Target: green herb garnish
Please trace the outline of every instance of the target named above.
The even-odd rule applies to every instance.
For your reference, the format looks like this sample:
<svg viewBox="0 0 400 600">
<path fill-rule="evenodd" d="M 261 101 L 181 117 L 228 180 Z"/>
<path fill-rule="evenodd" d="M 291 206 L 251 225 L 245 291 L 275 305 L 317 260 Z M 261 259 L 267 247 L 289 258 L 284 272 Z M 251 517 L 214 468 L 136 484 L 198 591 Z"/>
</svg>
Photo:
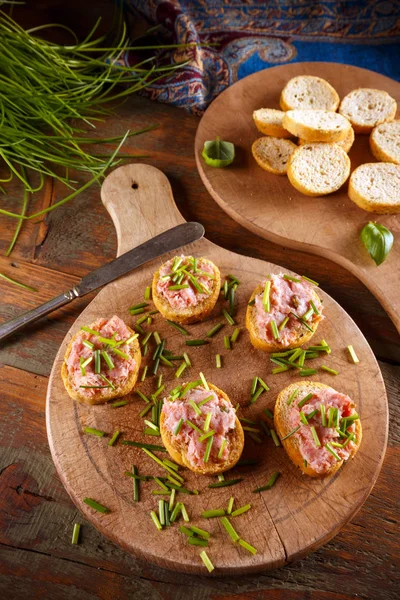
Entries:
<svg viewBox="0 0 400 600">
<path fill-rule="evenodd" d="M 369 254 L 376 264 L 378 266 L 384 262 L 388 255 L 393 245 L 394 239 L 393 235 L 390 230 L 381 224 L 374 222 L 369 222 L 362 230 L 360 234 L 360 238 Z"/>
<path fill-rule="evenodd" d="M 217 168 L 222 168 L 231 164 L 235 157 L 235 148 L 233 143 L 221 140 L 218 135 L 214 141 L 205 141 L 202 153 L 202 155 L 207 165 Z"/>
</svg>

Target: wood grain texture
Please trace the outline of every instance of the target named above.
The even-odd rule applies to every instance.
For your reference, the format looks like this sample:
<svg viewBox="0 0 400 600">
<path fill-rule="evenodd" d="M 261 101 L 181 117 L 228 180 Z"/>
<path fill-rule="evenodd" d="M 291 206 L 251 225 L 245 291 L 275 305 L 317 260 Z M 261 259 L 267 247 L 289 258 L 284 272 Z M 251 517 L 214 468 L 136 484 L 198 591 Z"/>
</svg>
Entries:
<svg viewBox="0 0 400 600">
<path fill-rule="evenodd" d="M 252 112 L 261 107 L 279 108 L 280 93 L 286 82 L 292 77 L 305 74 L 325 77 L 329 74 L 328 80 L 342 97 L 354 88 L 367 87 L 383 89 L 400 103 L 400 84 L 375 72 L 346 65 L 314 62 L 290 64 L 267 69 L 241 80 L 220 94 L 207 110 L 201 121 L 196 135 L 195 150 L 197 165 L 204 184 L 212 196 L 228 214 L 256 234 L 275 242 L 323 256 L 340 263 L 361 279 L 381 303 L 400 332 L 400 273 L 398 266 L 400 259 L 400 245 L 396 243 L 385 262 L 378 269 L 368 255 L 358 238 L 362 227 L 371 219 L 388 227 L 398 239 L 400 232 L 400 225 L 397 215 L 374 215 L 359 208 L 347 197 L 347 183 L 335 193 L 319 198 L 305 196 L 292 187 L 287 177 L 277 176 L 260 169 L 251 155 L 251 144 L 261 135 L 253 125 Z M 214 139 L 217 135 L 236 144 L 237 158 L 230 168 L 218 169 L 207 166 L 201 156 L 204 141 Z M 375 161 L 369 149 L 368 136 L 358 134 L 350 154 L 352 170 L 362 163 Z"/>
<path fill-rule="evenodd" d="M 234 469 L 232 477 L 244 473 L 245 481 L 232 490 L 239 506 L 249 502 L 249 491 L 265 482 L 267 474 L 277 469 L 283 473 L 280 482 L 266 495 L 251 495 L 253 511 L 242 517 L 238 527 L 246 531 L 246 539 L 257 546 L 259 551 L 255 558 L 240 552 L 224 538 L 218 522 L 206 523 L 215 535 L 210 551 L 217 568 L 215 574 L 245 573 L 278 566 L 303 556 L 331 538 L 355 514 L 367 497 L 378 475 L 385 451 L 387 431 L 387 404 L 382 378 L 377 363 L 362 334 L 340 306 L 321 290 L 326 316 L 316 335 L 326 338 L 333 347 L 332 365 L 342 373 L 336 379 L 324 373 L 319 379 L 350 395 L 355 401 L 364 423 L 364 439 L 356 459 L 348 464 L 334 477 L 325 481 L 311 481 L 301 477 L 280 448 L 276 449 L 268 442 L 257 467 Z M 142 439 L 142 424 L 137 417 L 143 406 L 133 394 L 129 406 L 114 411 L 110 406 L 89 407 L 77 405 L 66 394 L 59 374 L 66 346 L 72 334 L 83 324 L 116 313 L 127 320 L 129 306 L 141 300 L 143 291 L 162 259 L 142 267 L 105 288 L 82 313 L 61 346 L 50 377 L 47 399 L 47 423 L 50 447 L 59 475 L 75 503 L 90 521 L 108 537 L 139 556 L 163 566 L 189 572 L 204 572 L 196 551 L 186 545 L 173 527 L 159 534 L 148 516 L 157 503 L 147 492 L 139 505 L 132 502 L 132 483 L 121 475 L 133 463 L 146 473 L 155 474 L 159 472 L 140 451 L 122 446 L 108 449 L 103 440 L 87 438 L 82 433 L 82 427 L 93 426 L 111 433 L 116 429 L 122 430 L 125 439 Z M 118 236 L 118 254 L 183 221 L 174 204 L 168 180 L 160 171 L 146 165 L 129 165 L 118 169 L 107 177 L 102 189 L 102 198 L 114 221 Z M 214 366 L 214 354 L 222 349 L 222 337 L 213 339 L 209 346 L 193 349 L 192 380 L 201 369 L 211 381 L 226 391 L 234 403 L 239 402 L 244 417 L 259 417 L 264 406 L 272 408 L 278 391 L 294 379 L 293 372 L 272 378 L 264 354 L 251 347 L 246 331 L 242 331 L 240 344 L 232 351 L 223 353 L 224 369 L 218 372 Z M 281 272 L 281 267 L 230 253 L 206 240 L 202 240 L 184 250 L 213 259 L 224 274 L 234 271 L 241 281 L 236 321 L 243 325 L 247 301 L 253 288 L 269 272 Z M 231 490 L 207 490 L 210 479 L 184 472 L 188 487 L 201 490 L 200 496 L 188 496 L 187 503 L 194 525 L 205 525 L 198 515 L 204 509 L 226 504 Z M 251 379 L 256 373 L 266 378 L 272 390 L 250 408 L 246 408 Z M 182 336 L 157 316 L 156 327 L 174 352 L 182 347 Z M 207 322 L 189 326 L 192 337 L 198 338 L 219 320 L 220 305 Z M 94 514 L 81 500 L 86 496 L 96 498 L 111 509 L 110 515 Z M 360 366 L 350 364 L 344 351 L 350 339 L 360 357 Z M 168 389 L 177 384 L 172 370 L 162 368 Z M 259 447 L 247 443 L 246 454 L 260 454 Z M 155 383 L 147 380 L 142 388 L 147 394 Z"/>
</svg>

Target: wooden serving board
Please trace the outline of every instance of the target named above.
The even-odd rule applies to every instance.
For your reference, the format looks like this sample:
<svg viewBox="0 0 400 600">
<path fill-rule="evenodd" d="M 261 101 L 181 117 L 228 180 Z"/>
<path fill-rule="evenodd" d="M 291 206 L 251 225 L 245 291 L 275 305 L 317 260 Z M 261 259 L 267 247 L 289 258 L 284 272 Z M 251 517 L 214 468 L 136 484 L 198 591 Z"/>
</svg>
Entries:
<svg viewBox="0 0 400 600">
<path fill-rule="evenodd" d="M 286 176 L 279 176 L 265 171 L 257 165 L 251 154 L 251 146 L 255 139 L 262 136 L 253 123 L 252 112 L 261 107 L 279 108 L 280 93 L 286 82 L 292 77 L 305 74 L 319 76 L 329 80 L 341 97 L 357 87 L 370 87 L 385 90 L 400 103 L 400 84 L 375 72 L 347 65 L 313 62 L 291 64 L 270 68 L 247 77 L 228 88 L 216 98 L 204 115 L 198 127 L 195 143 L 195 152 L 198 170 L 208 191 L 220 206 L 235 220 L 258 235 L 285 246 L 323 256 L 339 263 L 356 275 L 378 299 L 400 332 L 400 226 L 399 215 L 380 215 L 366 212 L 353 203 L 347 196 L 347 183 L 335 193 L 320 197 L 307 197 L 293 187 Z M 359 239 L 361 228 L 371 220 L 383 224 L 391 230 L 395 238 L 393 249 L 384 263 L 377 268 Z M 234 163 L 227 168 L 218 169 L 207 166 L 201 156 L 204 141 L 215 139 L 216 135 L 235 144 L 236 156 Z M 349 154 L 352 171 L 362 163 L 377 162 L 369 150 L 368 135 L 358 135 Z M 312 271 L 312 259 L 305 268 Z"/>
<path fill-rule="evenodd" d="M 207 486 L 217 478 L 203 477 L 182 469 L 187 488 L 200 490 L 200 495 L 182 495 L 193 524 L 210 531 L 213 535 L 207 551 L 215 565 L 214 575 L 243 573 L 277 567 L 305 555 L 333 537 L 360 508 L 374 485 L 384 457 L 387 438 L 388 407 L 383 381 L 377 362 L 361 332 L 341 307 L 321 290 L 326 317 L 319 327 L 315 340 L 325 338 L 334 349 L 329 357 L 315 360 L 316 364 L 324 362 L 341 372 L 337 377 L 322 372 L 313 378 L 348 394 L 355 400 L 363 422 L 363 441 L 357 456 L 332 478 L 320 481 L 302 476 L 288 459 L 283 449 L 275 447 L 269 437 L 260 445 L 249 439 L 245 443 L 244 458 L 255 457 L 260 461 L 257 466 L 236 468 L 225 477 L 244 477 L 243 481 L 236 486 L 211 490 Z M 132 497 L 132 480 L 123 476 L 135 464 L 142 474 L 161 475 L 163 471 L 140 450 L 119 443 L 114 447 L 107 447 L 107 440 L 82 433 L 83 426 L 92 426 L 111 434 L 117 429 L 122 432 L 121 439 L 160 443 L 160 437 L 144 437 L 142 419 L 138 416 L 146 404 L 135 394 L 130 394 L 128 406 L 116 409 L 108 405 L 90 407 L 71 401 L 64 388 L 60 374 L 64 354 L 69 340 L 80 327 L 102 316 L 109 317 L 116 313 L 130 325 L 137 318 L 129 317 L 128 307 L 143 300 L 143 293 L 158 266 L 173 255 L 165 255 L 104 288 L 83 312 L 67 335 L 56 357 L 48 386 L 46 413 L 49 444 L 58 474 L 75 504 L 90 522 L 107 537 L 139 557 L 170 569 L 207 574 L 199 556 L 200 549 L 189 545 L 176 524 L 159 533 L 150 518 L 149 512 L 157 507 L 159 496 L 152 495 L 153 482 L 141 483 L 141 501 L 135 504 Z M 184 375 L 185 380 L 194 380 L 202 370 L 209 381 L 226 391 L 234 404 L 240 403 L 240 415 L 258 421 L 265 406 L 272 410 L 278 391 L 298 378 L 291 372 L 272 376 L 269 356 L 252 348 L 244 325 L 247 302 L 254 287 L 269 272 L 280 273 L 280 266 L 233 254 L 204 239 L 184 248 L 184 252 L 209 258 L 218 265 L 223 276 L 233 272 L 241 282 L 237 292 L 238 302 L 236 320 L 241 329 L 239 340 L 231 351 L 224 350 L 223 335 L 234 331 L 228 324 L 205 346 L 190 348 L 184 345 L 185 337 L 165 322 L 161 315 L 155 315 L 154 327 L 167 342 L 167 347 L 175 353 L 188 351 L 193 365 Z M 137 164 L 119 167 L 107 177 L 102 188 L 102 199 L 113 220 L 118 236 L 118 255 L 183 221 L 175 205 L 168 180 L 162 172 L 150 166 Z M 235 497 L 236 508 L 251 502 L 252 510 L 235 519 L 234 526 L 243 537 L 258 549 L 255 557 L 231 542 L 218 519 L 205 520 L 199 515 L 203 510 L 226 506 L 231 494 Z M 192 338 L 200 338 L 215 324 L 222 321 L 221 312 L 223 301 L 219 300 L 213 314 L 205 322 L 188 326 Z M 248 407 L 252 377 L 261 375 L 271 387 L 252 407 Z M 276 469 L 282 474 L 274 488 L 261 494 L 253 494 L 251 490 L 265 483 Z M 176 386 L 175 370 L 162 365 L 159 371 L 168 391 Z M 109 508 L 110 514 L 97 514 L 82 501 L 86 497 L 92 497 Z M 349 362 L 345 349 L 349 342 L 353 344 L 360 360 L 359 366 Z M 150 377 L 138 386 L 146 395 L 156 390 L 155 377 Z M 223 369 L 215 369 L 215 353 L 222 354 Z M 150 361 L 152 349 L 143 361 L 142 367 Z"/>
</svg>

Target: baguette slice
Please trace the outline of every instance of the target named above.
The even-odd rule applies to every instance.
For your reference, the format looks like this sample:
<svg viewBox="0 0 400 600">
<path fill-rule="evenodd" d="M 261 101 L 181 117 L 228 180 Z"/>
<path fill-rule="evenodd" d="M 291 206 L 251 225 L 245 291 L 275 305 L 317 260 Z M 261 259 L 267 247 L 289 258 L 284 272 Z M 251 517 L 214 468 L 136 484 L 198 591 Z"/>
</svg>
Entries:
<svg viewBox="0 0 400 600">
<path fill-rule="evenodd" d="M 96 405 L 105 403 L 112 399 L 118 398 L 129 394 L 133 389 L 136 383 L 138 377 L 141 361 L 141 349 L 137 338 L 129 346 L 129 352 L 136 364 L 135 369 L 131 372 L 123 385 L 116 386 L 116 389 L 102 390 L 101 396 L 95 397 L 88 397 L 76 390 L 73 384 L 72 378 L 68 371 L 66 362 L 70 355 L 74 340 L 82 333 L 78 331 L 69 342 L 61 370 L 61 375 L 66 389 L 70 397 L 75 400 L 90 405 Z M 126 326 L 131 336 L 136 333 L 128 326 Z"/>
<path fill-rule="evenodd" d="M 328 110 L 309 110 L 295 109 L 286 112 L 282 122 L 284 127 L 294 135 L 309 142 L 338 142 L 345 139 L 349 133 L 351 127 L 350 123 L 346 118 L 339 114 Z"/>
<path fill-rule="evenodd" d="M 395 163 L 396 164 L 400 164 L 400 120 L 396 120 L 391 122 L 379 125 L 373 129 L 369 139 L 371 151 L 375 158 L 379 161 Z"/>
<path fill-rule="evenodd" d="M 345 139 L 338 142 L 335 142 L 338 146 L 342 148 L 348 154 L 354 142 L 355 138 L 354 130 L 351 126 Z M 298 139 L 298 143 L 300 146 L 310 143 L 305 140 L 301 138 Z"/>
<path fill-rule="evenodd" d="M 292 153 L 296 150 L 297 146 L 289 140 L 270 136 L 266 136 L 258 139 L 252 144 L 252 151 L 253 157 L 261 168 L 275 174 L 286 174 L 288 161 Z"/>
<path fill-rule="evenodd" d="M 294 187 L 302 193 L 309 196 L 315 196 L 326 195 L 336 191 L 343 185 L 349 176 L 350 172 L 350 160 L 346 152 L 335 143 L 315 143 L 301 146 L 293 153 L 289 160 L 287 173 L 289 180 Z"/>
<path fill-rule="evenodd" d="M 389 122 L 393 120 L 396 114 L 397 106 L 396 102 L 386 91 L 368 88 L 358 88 L 346 95 L 342 100 L 338 111 L 347 118 L 351 123 L 356 133 L 368 133 L 376 126 L 382 123 Z"/>
<path fill-rule="evenodd" d="M 378 163 L 369 163 L 363 164 L 354 170 L 350 178 L 348 192 L 349 198 L 361 208 L 369 212 L 382 213 L 396 213 L 400 212 L 400 165 L 384 162 Z"/>
<path fill-rule="evenodd" d="M 253 119 L 256 126 L 259 131 L 266 135 L 282 138 L 289 138 L 293 136 L 282 126 L 282 120 L 285 112 L 276 109 L 262 108 L 253 112 Z"/>
<path fill-rule="evenodd" d="M 300 447 L 300 439 L 298 435 L 294 434 L 284 439 L 293 429 L 290 423 L 289 417 L 292 407 L 292 402 L 298 401 L 310 393 L 318 393 L 319 390 L 325 389 L 331 387 L 324 384 L 312 381 L 301 381 L 291 384 L 280 392 L 275 405 L 274 414 L 274 426 L 283 446 L 292 462 L 305 474 L 315 478 L 320 477 L 330 476 L 337 472 L 343 464 L 343 460 L 338 461 L 331 466 L 326 472 L 322 473 L 318 472 L 308 464 L 306 467 Z M 355 422 L 355 433 L 357 441 L 355 448 L 353 449 L 349 458 L 353 459 L 360 446 L 362 438 L 362 429 L 360 419 Z M 289 399 L 296 389 L 299 390 L 289 406 L 288 404 Z"/>
<path fill-rule="evenodd" d="M 202 466 L 194 465 L 186 459 L 187 445 L 183 443 L 178 443 L 173 439 L 174 437 L 165 426 L 165 416 L 162 411 L 160 418 L 160 431 L 162 440 L 173 461 L 182 466 L 186 467 L 192 471 L 204 475 L 216 475 L 224 472 L 234 467 L 240 458 L 244 445 L 244 433 L 240 422 L 237 415 L 235 419 L 235 429 L 229 432 L 226 438 L 230 445 L 230 452 L 228 458 L 224 461 L 214 463 L 210 461 Z M 213 390 L 231 404 L 228 395 L 216 386 L 208 382 L 209 388 Z M 183 388 L 187 383 L 183 383 Z"/>
<path fill-rule="evenodd" d="M 220 272 L 217 266 L 211 261 L 205 258 L 199 258 L 198 261 L 202 261 L 212 266 L 214 278 L 211 293 L 208 295 L 195 306 L 188 306 L 184 308 L 179 308 L 173 307 L 163 295 L 158 291 L 157 286 L 160 276 L 160 271 L 164 265 L 159 268 L 153 276 L 152 289 L 152 295 L 153 301 L 156 307 L 165 318 L 174 322 L 184 324 L 188 324 L 200 321 L 206 318 L 212 311 L 219 297 L 221 281 Z"/>
<path fill-rule="evenodd" d="M 340 100 L 336 90 L 325 80 L 321 78 L 313 76 L 298 76 L 291 79 L 285 86 L 282 91 L 280 99 L 280 105 L 283 111 L 295 109 L 324 109 L 332 111 L 336 111 Z"/>
</svg>

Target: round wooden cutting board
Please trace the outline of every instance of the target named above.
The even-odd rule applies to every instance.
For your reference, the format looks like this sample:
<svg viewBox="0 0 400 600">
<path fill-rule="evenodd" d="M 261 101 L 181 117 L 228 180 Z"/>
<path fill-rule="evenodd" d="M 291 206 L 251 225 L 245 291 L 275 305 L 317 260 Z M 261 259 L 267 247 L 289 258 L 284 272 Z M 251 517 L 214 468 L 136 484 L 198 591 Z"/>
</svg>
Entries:
<svg viewBox="0 0 400 600">
<path fill-rule="evenodd" d="M 217 478 L 203 477 L 181 468 L 187 488 L 200 491 L 198 495 L 178 494 L 178 499 L 185 502 L 192 524 L 210 531 L 212 535 L 207 551 L 215 566 L 214 575 L 244 573 L 278 567 L 305 555 L 333 537 L 360 508 L 374 485 L 384 457 L 387 438 L 388 407 L 383 381 L 378 365 L 363 335 L 342 308 L 320 289 L 325 317 L 314 340 L 327 339 L 333 354 L 313 361 L 316 365 L 324 363 L 341 372 L 336 377 L 322 371 L 310 378 L 333 386 L 353 398 L 361 415 L 363 426 L 363 441 L 355 459 L 344 465 L 334 477 L 324 480 L 314 480 L 302 475 L 288 459 L 282 447 L 276 448 L 270 438 L 264 437 L 261 445 L 246 439 L 244 458 L 258 458 L 258 465 L 236 467 L 225 476 L 230 479 L 242 477 L 243 481 L 235 486 L 217 489 L 207 488 Z M 159 496 L 152 495 L 151 490 L 157 487 L 154 482 L 141 482 L 141 502 L 133 502 L 132 479 L 123 476 L 135 464 L 143 475 L 163 475 L 163 471 L 139 449 L 123 445 L 121 439 L 161 444 L 160 437 L 145 437 L 143 420 L 138 416 L 146 404 L 134 393 L 129 396 L 129 405 L 116 409 L 109 405 L 85 406 L 71 400 L 64 388 L 60 372 L 67 344 L 76 330 L 101 316 L 109 317 L 116 313 L 131 326 L 136 318 L 129 316 L 128 307 L 143 301 L 144 288 L 150 284 L 153 273 L 171 254 L 141 267 L 103 289 L 79 317 L 62 344 L 54 363 L 48 387 L 46 413 L 49 444 L 58 473 L 73 501 L 89 521 L 107 537 L 139 557 L 164 567 L 189 572 L 208 574 L 198 555 L 202 549 L 188 544 L 187 539 L 178 529 L 181 521 L 159 532 L 150 518 L 150 510 L 157 510 Z M 241 281 L 236 294 L 238 303 L 235 319 L 241 329 L 239 339 L 230 351 L 224 349 L 223 337 L 235 329 L 228 324 L 205 346 L 189 347 L 184 344 L 186 338 L 157 314 L 150 328 L 156 329 L 174 354 L 189 353 L 193 366 L 184 373 L 184 380 L 194 380 L 202 370 L 208 380 L 226 391 L 234 404 L 240 403 L 239 415 L 256 421 L 265 417 L 261 411 L 267 407 L 272 410 L 279 390 L 298 379 L 294 371 L 271 376 L 272 364 L 265 353 L 252 348 L 244 325 L 247 302 L 254 287 L 268 273 L 282 271 L 278 266 L 229 252 L 203 239 L 181 251 L 209 258 L 219 266 L 223 277 L 232 272 Z M 163 173 L 153 167 L 135 164 L 118 168 L 107 177 L 102 188 L 102 199 L 114 222 L 118 236 L 118 255 L 183 221 L 174 203 L 169 182 Z M 231 541 L 218 519 L 204 520 L 201 515 L 202 510 L 225 507 L 233 494 L 236 508 L 251 502 L 252 510 L 233 520 L 238 533 L 258 550 L 255 557 Z M 191 338 L 200 338 L 215 324 L 224 320 L 220 313 L 225 302 L 220 299 L 213 313 L 205 322 L 188 326 Z M 249 407 L 251 380 L 257 374 L 272 388 Z M 107 445 L 108 439 L 83 434 L 86 425 L 111 433 L 121 430 L 121 438 L 113 448 Z M 167 392 L 178 384 L 174 370 L 163 365 L 160 369 Z M 274 470 L 282 474 L 271 491 L 252 494 L 253 489 L 266 483 Z M 84 497 L 91 497 L 109 508 L 110 514 L 96 513 L 83 502 Z M 137 386 L 146 394 L 154 393 L 157 383 L 151 376 Z M 352 343 L 360 360 L 358 366 L 349 362 L 345 348 Z M 215 368 L 215 353 L 222 354 L 223 369 Z M 141 367 L 151 362 L 152 346 Z"/>
<path fill-rule="evenodd" d="M 380 74 L 356 67 L 338 64 L 313 62 L 291 64 L 270 68 L 247 77 L 228 88 L 214 100 L 202 118 L 196 134 L 195 151 L 198 170 L 208 191 L 220 206 L 234 219 L 258 235 L 282 245 L 324 256 L 339 263 L 356 275 L 380 301 L 397 328 L 400 332 L 400 215 L 379 215 L 363 211 L 347 197 L 347 183 L 335 193 L 320 197 L 307 197 L 293 187 L 286 176 L 278 176 L 261 169 L 252 157 L 251 148 L 253 141 L 262 136 L 253 123 L 252 112 L 259 108 L 279 108 L 280 93 L 287 81 L 294 76 L 306 74 L 327 78 L 342 97 L 355 88 L 367 87 L 385 90 L 400 103 L 400 84 Z M 371 220 L 383 224 L 391 230 L 395 238 L 394 247 L 385 262 L 377 268 L 359 239 L 361 228 Z M 222 139 L 233 142 L 236 149 L 236 159 L 230 167 L 220 169 L 207 166 L 200 155 L 205 141 L 215 139 L 217 135 Z M 377 162 L 369 150 L 368 135 L 356 135 L 356 140 L 349 154 L 352 171 L 362 163 Z M 310 258 L 309 269 L 313 265 Z"/>
</svg>

